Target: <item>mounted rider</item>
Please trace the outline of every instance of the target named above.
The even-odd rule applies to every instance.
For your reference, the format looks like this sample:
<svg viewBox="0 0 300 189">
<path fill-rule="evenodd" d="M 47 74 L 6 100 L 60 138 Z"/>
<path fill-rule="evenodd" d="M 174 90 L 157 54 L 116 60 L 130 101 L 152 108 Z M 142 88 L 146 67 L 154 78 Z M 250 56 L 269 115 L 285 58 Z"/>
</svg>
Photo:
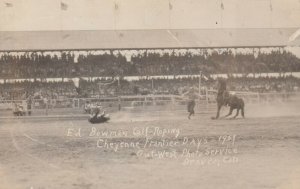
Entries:
<svg viewBox="0 0 300 189">
<path fill-rule="evenodd" d="M 228 106 L 230 107 L 230 111 L 229 112 L 225 117 L 227 117 L 231 115 L 233 110 L 236 109 L 237 111 L 236 115 L 233 117 L 236 118 L 239 114 L 240 109 L 241 111 L 242 117 L 244 117 L 244 107 L 245 105 L 243 99 L 233 94 L 230 94 L 226 87 L 226 80 L 222 78 L 218 80 L 218 84 L 217 101 L 217 107 L 218 105 L 217 113 L 216 117 L 212 117 L 212 119 L 218 119 L 220 115 L 220 111 L 222 106 Z"/>
<path fill-rule="evenodd" d="M 220 78 L 218 81 L 218 87 L 217 98 L 223 98 L 224 93 L 227 89 L 226 80 L 224 78 Z"/>
<path fill-rule="evenodd" d="M 224 94 L 226 93 L 227 89 L 226 80 L 223 78 L 219 78 L 218 81 L 218 88 L 216 102 L 217 100 L 217 112 L 216 117 L 212 117 L 212 119 L 218 119 L 220 115 L 220 111 L 222 106 L 225 105 L 224 102 Z"/>
</svg>

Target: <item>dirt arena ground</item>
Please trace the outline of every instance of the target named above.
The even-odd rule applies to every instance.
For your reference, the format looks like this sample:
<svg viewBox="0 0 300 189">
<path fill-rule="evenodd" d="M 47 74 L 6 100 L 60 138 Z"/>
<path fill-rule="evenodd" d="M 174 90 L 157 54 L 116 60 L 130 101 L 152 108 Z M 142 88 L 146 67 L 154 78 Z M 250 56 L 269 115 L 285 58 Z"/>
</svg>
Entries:
<svg viewBox="0 0 300 189">
<path fill-rule="evenodd" d="M 103 124 L 89 124 L 85 117 L 62 118 L 0 119 L 0 189 L 66 189 L 133 188 L 139 189 L 150 188 L 185 188 L 192 189 L 196 188 L 215 189 L 270 189 L 300 189 L 300 110 L 299 106 L 291 107 L 277 104 L 273 106 L 264 106 L 260 107 L 248 106 L 246 110 L 247 119 L 232 119 L 211 120 L 212 112 L 199 112 L 189 121 L 184 111 L 131 111 L 111 113 L 111 122 Z M 223 115 L 227 112 L 223 111 Z"/>
</svg>

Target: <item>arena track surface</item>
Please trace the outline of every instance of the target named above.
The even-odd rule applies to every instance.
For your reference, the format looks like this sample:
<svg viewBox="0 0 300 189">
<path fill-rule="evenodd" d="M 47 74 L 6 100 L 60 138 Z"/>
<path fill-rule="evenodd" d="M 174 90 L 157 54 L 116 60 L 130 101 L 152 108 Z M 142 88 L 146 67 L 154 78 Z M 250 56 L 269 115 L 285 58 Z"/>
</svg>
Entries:
<svg viewBox="0 0 300 189">
<path fill-rule="evenodd" d="M 273 115 L 264 116 L 260 113 L 249 113 L 247 119 L 225 120 L 210 120 L 211 114 L 197 114 L 188 121 L 185 111 L 165 112 L 152 112 L 140 111 L 135 113 L 125 112 L 118 112 L 111 115 L 112 119 L 109 123 L 101 124 L 89 124 L 85 118 L 78 118 L 50 119 L 46 118 L 32 119 L 0 119 L 0 189 L 66 189 L 135 188 L 175 188 L 236 189 L 263 189 L 267 188 L 290 189 L 298 189 L 300 185 L 300 117 L 296 114 L 279 116 Z M 99 137 L 88 137 L 92 128 L 98 131 L 128 131 L 128 136 L 118 136 L 109 138 L 110 142 L 131 141 L 144 141 L 143 137 L 135 137 L 130 132 L 135 128 L 148 128 L 158 127 L 162 129 L 180 129 L 179 141 L 185 137 L 194 138 L 213 138 L 212 146 L 216 144 L 219 136 L 236 136 L 235 145 L 239 152 L 234 156 L 239 160 L 235 163 L 207 164 L 183 164 L 180 159 L 143 157 L 137 155 L 137 148 L 124 148 L 117 150 L 96 147 Z M 67 136 L 70 129 L 74 131 L 81 130 L 81 137 L 75 136 L 77 132 L 72 132 L 71 136 Z M 178 151 L 182 150 L 180 146 L 174 148 Z"/>
</svg>

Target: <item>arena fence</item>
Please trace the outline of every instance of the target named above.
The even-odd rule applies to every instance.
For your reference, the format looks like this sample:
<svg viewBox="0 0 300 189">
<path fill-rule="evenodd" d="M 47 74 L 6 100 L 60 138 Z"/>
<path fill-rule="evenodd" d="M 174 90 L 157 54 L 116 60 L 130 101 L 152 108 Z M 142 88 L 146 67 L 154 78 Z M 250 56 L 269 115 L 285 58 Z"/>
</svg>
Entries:
<svg viewBox="0 0 300 189">
<path fill-rule="evenodd" d="M 93 104 L 99 104 L 110 111 L 142 109 L 148 108 L 158 109 L 162 107 L 169 110 L 185 110 L 186 101 L 188 100 L 178 95 L 141 95 L 139 96 L 122 96 L 116 97 L 94 98 L 76 98 L 54 99 L 34 99 L 32 102 L 31 110 L 40 115 L 46 115 L 55 113 L 72 114 L 82 114 L 86 102 L 89 102 Z M 231 91 L 244 99 L 246 103 L 263 103 L 286 102 L 300 101 L 300 93 L 291 92 L 271 93 L 261 93 L 247 92 Z M 24 106 L 24 111 L 27 111 L 27 105 L 25 100 L 0 100 L 0 116 L 7 115 L 11 115 L 15 108 L 16 104 Z M 206 94 L 200 96 L 200 97 L 197 101 L 198 106 L 206 108 L 213 107 L 216 102 L 216 91 L 207 91 Z"/>
</svg>

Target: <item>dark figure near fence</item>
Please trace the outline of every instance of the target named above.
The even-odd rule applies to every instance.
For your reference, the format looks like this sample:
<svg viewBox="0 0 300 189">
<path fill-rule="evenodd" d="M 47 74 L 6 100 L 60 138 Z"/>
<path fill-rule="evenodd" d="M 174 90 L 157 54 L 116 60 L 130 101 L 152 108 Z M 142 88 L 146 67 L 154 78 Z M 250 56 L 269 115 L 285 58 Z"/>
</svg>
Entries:
<svg viewBox="0 0 300 189">
<path fill-rule="evenodd" d="M 27 106 L 27 114 L 30 116 L 32 112 L 32 96 L 31 95 L 27 98 L 26 102 Z"/>
</svg>

